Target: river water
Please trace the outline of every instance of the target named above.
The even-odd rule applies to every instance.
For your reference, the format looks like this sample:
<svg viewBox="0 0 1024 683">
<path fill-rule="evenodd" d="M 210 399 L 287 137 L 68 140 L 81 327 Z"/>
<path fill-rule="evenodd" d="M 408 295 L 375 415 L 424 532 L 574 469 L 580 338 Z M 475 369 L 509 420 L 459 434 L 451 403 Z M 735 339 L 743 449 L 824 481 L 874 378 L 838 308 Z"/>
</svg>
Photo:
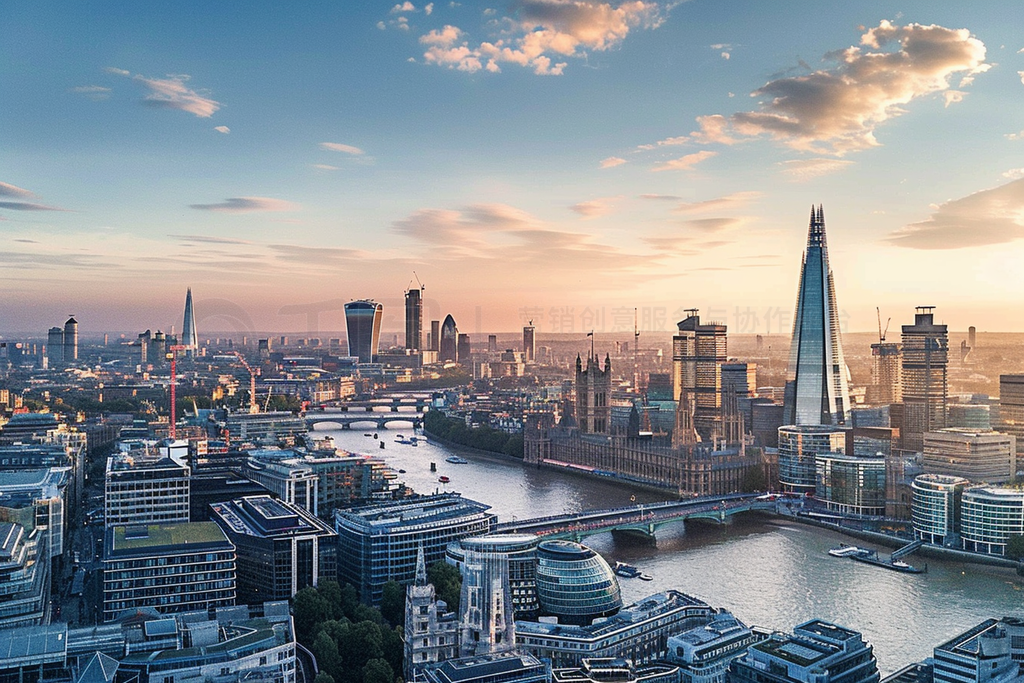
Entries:
<svg viewBox="0 0 1024 683">
<path fill-rule="evenodd" d="M 882 675 L 931 655 L 932 647 L 989 617 L 1024 616 L 1024 582 L 1012 570 L 928 559 L 928 574 L 906 575 L 826 555 L 829 548 L 849 539 L 826 530 L 758 516 L 742 516 L 728 526 L 694 521 L 659 529 L 657 548 L 630 539 L 615 541 L 610 534 L 593 535 L 584 541 L 609 561 L 626 560 L 654 577 L 653 581 L 621 579 L 623 598 L 627 603 L 661 590 L 676 589 L 700 598 L 716 607 L 729 609 L 746 624 L 787 631 L 809 618 L 822 618 L 859 631 L 873 644 Z M 350 431 L 325 430 L 342 449 L 383 457 L 393 468 L 407 470 L 399 477 L 419 493 L 450 489 L 491 506 L 501 521 L 592 509 L 624 506 L 667 499 L 657 492 L 566 472 L 528 468 L 509 458 L 457 451 L 469 464 L 461 465 L 444 462 L 455 451 L 433 442 L 414 447 L 394 442 L 397 435 L 413 436 L 411 428 L 379 430 L 385 449 L 356 426 Z M 921 566 L 925 559 L 911 555 L 910 562 Z M 436 481 L 441 474 L 452 479 L 448 485 Z M 430 462 L 436 463 L 437 472 L 430 472 Z"/>
</svg>

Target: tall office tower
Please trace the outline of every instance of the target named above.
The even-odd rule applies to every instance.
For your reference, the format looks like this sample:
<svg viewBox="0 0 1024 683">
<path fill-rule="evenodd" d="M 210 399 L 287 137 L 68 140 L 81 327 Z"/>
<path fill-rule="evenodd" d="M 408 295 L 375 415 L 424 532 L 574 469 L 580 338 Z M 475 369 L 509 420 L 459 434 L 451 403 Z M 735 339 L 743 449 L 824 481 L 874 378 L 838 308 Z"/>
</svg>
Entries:
<svg viewBox="0 0 1024 683">
<path fill-rule="evenodd" d="M 497 335 L 491 333 L 488 337 L 488 353 L 498 353 Z"/>
<path fill-rule="evenodd" d="M 599 358 L 589 354 L 585 371 L 579 355 L 576 360 L 575 388 L 576 392 L 576 419 L 581 433 L 607 433 L 611 425 L 611 380 L 610 357 L 606 355 L 603 371 L 601 368 Z"/>
<path fill-rule="evenodd" d="M 1000 375 L 1000 398 L 998 430 L 1003 433 L 1013 435 L 1017 438 L 1018 443 L 1024 443 L 1024 401 L 1024 374 Z"/>
<path fill-rule="evenodd" d="M 900 346 L 895 343 L 880 342 L 871 345 L 872 365 L 872 383 L 866 389 L 866 403 L 873 405 L 887 405 L 902 402 L 902 374 L 901 370 L 902 354 Z"/>
<path fill-rule="evenodd" d="M 382 314 L 382 305 L 371 300 L 360 300 L 347 303 L 344 306 L 346 321 L 349 355 L 358 357 L 360 363 L 369 363 L 376 362 L 379 343 Z"/>
<path fill-rule="evenodd" d="M 439 352 L 440 348 L 440 335 L 441 321 L 437 320 L 431 320 L 431 330 L 428 336 L 428 350 L 436 352 Z"/>
<path fill-rule="evenodd" d="M 186 296 L 182 332 L 181 345 L 185 347 L 185 352 L 187 356 L 194 356 L 198 350 L 198 337 L 194 315 L 192 293 L 188 287 Z"/>
<path fill-rule="evenodd" d="M 460 599 L 460 656 L 465 657 L 508 651 L 515 647 L 514 612 L 510 587 L 509 557 L 502 552 L 492 552 L 469 545 L 463 548 L 463 560 L 461 565 L 462 583 Z"/>
<path fill-rule="evenodd" d="M 968 345 L 971 349 L 975 349 L 977 344 L 976 337 L 976 327 L 971 325 L 968 329 L 968 339 L 967 341 Z"/>
<path fill-rule="evenodd" d="M 933 306 L 920 306 L 916 308 L 915 325 L 902 325 L 902 382 L 904 413 L 901 435 L 903 448 L 907 450 L 921 451 L 923 446 L 923 433 L 946 428 L 948 341 L 947 325 L 934 325 Z"/>
<path fill-rule="evenodd" d="M 527 362 L 532 362 L 536 360 L 536 346 L 535 329 L 531 320 L 528 325 L 523 327 L 523 346 L 524 360 Z"/>
<path fill-rule="evenodd" d="M 64 326 L 63 343 L 63 358 L 64 362 L 69 362 L 78 360 L 78 323 L 72 315 L 66 322 Z"/>
<path fill-rule="evenodd" d="M 848 385 L 848 369 L 844 360 L 841 342 L 833 275 L 829 266 L 823 210 L 820 204 L 816 211 L 812 205 L 806 251 L 802 262 L 788 370 L 789 375 L 785 391 L 785 423 L 799 425 L 847 425 L 851 406 Z"/>
<path fill-rule="evenodd" d="M 471 342 L 469 334 L 460 334 L 457 335 L 457 349 L 456 351 L 457 361 L 465 365 L 471 365 Z"/>
<path fill-rule="evenodd" d="M 63 355 L 64 333 L 62 327 L 53 327 L 48 330 L 47 345 L 47 357 L 50 363 L 58 363 L 63 361 Z"/>
<path fill-rule="evenodd" d="M 757 364 L 745 362 L 731 362 L 721 365 L 722 388 L 723 394 L 731 393 L 740 398 L 754 397 L 756 390 Z"/>
<path fill-rule="evenodd" d="M 693 416 L 693 425 L 702 440 L 710 440 L 720 427 L 722 414 L 722 365 L 727 359 L 727 329 L 725 325 L 716 323 L 701 324 L 696 309 L 689 309 L 687 318 L 678 323 L 678 332 L 673 338 L 673 395 L 678 401 L 684 390 L 688 391 L 694 407 Z"/>
<path fill-rule="evenodd" d="M 439 338 L 439 353 L 438 360 L 441 362 L 457 362 L 458 358 L 458 329 L 453 317 L 449 313 L 441 326 L 438 337 L 435 337 L 435 345 Z"/>
<path fill-rule="evenodd" d="M 423 306 L 421 289 L 409 289 L 405 294 L 405 348 L 411 350 L 422 350 L 422 312 Z"/>
</svg>

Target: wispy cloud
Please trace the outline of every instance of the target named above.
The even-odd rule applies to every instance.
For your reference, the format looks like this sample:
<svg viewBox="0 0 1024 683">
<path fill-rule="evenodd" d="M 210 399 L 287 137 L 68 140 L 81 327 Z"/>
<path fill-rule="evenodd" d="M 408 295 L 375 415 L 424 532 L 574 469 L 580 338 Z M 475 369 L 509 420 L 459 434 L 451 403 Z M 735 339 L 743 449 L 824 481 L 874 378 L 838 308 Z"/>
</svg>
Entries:
<svg viewBox="0 0 1024 683">
<path fill-rule="evenodd" d="M 31 191 L 6 183 L 0 182 L 0 197 L 29 197 L 36 196 Z"/>
<path fill-rule="evenodd" d="M 564 59 L 585 56 L 588 51 L 605 51 L 618 45 L 635 28 L 656 28 L 664 19 L 658 3 L 633 0 L 616 5 L 582 0 L 520 0 L 514 4 L 514 13 L 494 22 L 501 29 L 492 41 L 471 43 L 459 28 L 449 25 L 439 30 L 435 29 L 422 36 L 419 41 L 427 48 L 423 56 L 425 63 L 473 73 L 482 69 L 495 73 L 500 72 L 503 64 L 512 64 L 532 69 L 537 75 L 561 75 L 568 64 Z"/>
<path fill-rule="evenodd" d="M 82 95 L 96 101 L 107 99 L 111 92 L 111 88 L 97 85 L 90 85 L 86 86 L 79 86 L 71 88 L 69 92 Z"/>
<path fill-rule="evenodd" d="M 928 219 L 907 225 L 889 235 L 886 241 L 895 245 L 909 248 L 929 250 L 955 249 L 1012 242 L 1024 238 L 1024 179 L 1019 179 L 995 188 L 980 191 L 959 199 L 948 201 L 938 206 Z"/>
<path fill-rule="evenodd" d="M 941 92 L 947 105 L 960 101 L 975 76 L 988 70 L 985 45 L 966 29 L 951 29 L 936 25 L 909 24 L 901 27 L 884 20 L 861 35 L 860 46 L 852 46 L 824 56 L 835 66 L 800 75 L 775 78 L 753 92 L 763 102 L 758 110 L 698 118 L 700 129 L 691 135 L 696 139 L 727 144 L 764 135 L 795 149 L 838 156 L 879 145 L 874 133 L 883 123 L 904 113 L 906 103 Z M 953 90 L 953 80 L 958 77 L 958 88 Z"/>
<path fill-rule="evenodd" d="M 742 191 L 698 202 L 684 203 L 677 206 L 674 211 L 678 213 L 705 213 L 713 211 L 729 210 L 746 205 L 765 196 L 761 191 Z"/>
<path fill-rule="evenodd" d="M 262 197 L 233 197 L 219 203 L 207 204 L 191 204 L 190 208 L 214 212 L 229 213 L 274 212 L 295 211 L 301 208 L 298 204 L 284 200 Z"/>
<path fill-rule="evenodd" d="M 13 201 L 0 201 L 0 209 L 31 212 L 46 211 L 67 211 L 64 209 L 35 202 Z M 16 199 L 33 198 L 37 196 L 31 191 L 8 183 L 0 182 L 0 198 L 6 197 Z"/>
<path fill-rule="evenodd" d="M 717 152 L 706 150 L 702 150 L 697 152 L 665 162 L 651 169 L 656 172 L 676 170 L 687 170 L 691 169 L 697 164 L 705 160 L 716 156 Z"/>
<path fill-rule="evenodd" d="M 613 199 L 609 198 L 602 198 L 578 203 L 570 207 L 574 212 L 586 219 L 600 217 L 609 213 L 614 209 Z"/>
<path fill-rule="evenodd" d="M 812 158 L 780 162 L 779 165 L 784 175 L 790 180 L 797 182 L 803 182 L 839 171 L 854 164 L 852 161 L 832 158 Z"/>
<path fill-rule="evenodd" d="M 208 118 L 221 108 L 221 104 L 207 95 L 191 88 L 187 84 L 192 78 L 186 74 L 170 74 L 163 78 L 151 78 L 138 74 L 132 75 L 130 71 L 113 67 L 103 69 L 108 73 L 128 77 L 148 90 L 142 101 L 144 105 L 155 108 L 178 110 L 190 113 L 200 118 Z"/>
<path fill-rule="evenodd" d="M 641 194 L 639 198 L 651 200 L 672 201 L 677 201 L 681 199 L 681 197 L 676 195 L 654 194 Z"/>
<path fill-rule="evenodd" d="M 364 150 L 354 146 L 340 143 L 330 142 L 321 142 L 319 146 L 324 150 L 344 153 L 357 156 L 365 154 Z"/>
<path fill-rule="evenodd" d="M 217 126 L 213 128 L 216 131 L 223 134 L 228 134 L 231 132 L 229 127 L 227 126 Z"/>
<path fill-rule="evenodd" d="M 599 165 L 601 169 L 605 169 L 615 167 L 627 163 L 627 160 L 617 157 L 612 156 L 601 160 L 600 165 Z"/>
<path fill-rule="evenodd" d="M 339 167 L 327 164 L 312 164 L 312 167 L 319 170 L 332 171 L 339 170 Z"/>
</svg>

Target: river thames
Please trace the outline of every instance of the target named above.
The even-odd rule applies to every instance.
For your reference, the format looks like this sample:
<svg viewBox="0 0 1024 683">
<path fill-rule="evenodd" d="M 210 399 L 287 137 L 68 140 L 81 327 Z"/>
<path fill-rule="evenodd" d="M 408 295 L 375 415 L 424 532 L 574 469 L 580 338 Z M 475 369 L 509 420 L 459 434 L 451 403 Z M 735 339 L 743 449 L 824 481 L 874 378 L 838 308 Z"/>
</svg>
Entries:
<svg viewBox="0 0 1024 683">
<path fill-rule="evenodd" d="M 699 597 L 715 607 L 728 609 L 747 624 L 785 631 L 810 618 L 821 618 L 862 632 L 873 645 L 882 675 L 931 655 L 933 647 L 986 618 L 1013 615 L 1023 616 L 1024 582 L 1012 570 L 928 559 L 928 574 L 906 575 L 826 555 L 829 548 L 849 539 L 829 531 L 762 516 L 742 516 L 729 526 L 695 521 L 659 529 L 657 548 L 630 540 L 615 540 L 607 532 L 584 540 L 610 562 L 625 560 L 653 576 L 653 580 L 620 579 L 625 603 L 662 590 L 675 589 Z M 490 505 L 501 521 L 592 509 L 637 505 L 668 498 L 658 493 L 606 480 L 547 469 L 525 468 L 515 459 L 458 451 L 468 464 L 450 464 L 444 460 L 457 451 L 432 442 L 413 446 L 395 442 L 397 435 L 413 436 L 412 429 L 379 430 L 385 449 L 356 426 L 351 431 L 317 430 L 317 436 L 330 434 L 339 448 L 381 457 L 395 469 L 407 470 L 399 478 L 419 493 L 449 490 Z M 926 559 L 911 555 L 908 561 L 921 567 Z M 452 479 L 447 485 L 437 482 L 441 474 Z M 437 472 L 430 472 L 430 462 L 436 463 Z"/>
</svg>

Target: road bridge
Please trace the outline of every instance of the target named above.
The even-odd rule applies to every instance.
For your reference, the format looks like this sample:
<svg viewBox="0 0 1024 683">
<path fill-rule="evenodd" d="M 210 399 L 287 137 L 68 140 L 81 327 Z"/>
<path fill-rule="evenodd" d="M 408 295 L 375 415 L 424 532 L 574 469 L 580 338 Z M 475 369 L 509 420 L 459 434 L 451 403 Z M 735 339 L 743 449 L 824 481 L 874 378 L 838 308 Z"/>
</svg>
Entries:
<svg viewBox="0 0 1024 683">
<path fill-rule="evenodd" d="M 393 412 L 398 412 L 400 408 L 414 408 L 416 412 L 423 412 L 429 405 L 431 401 L 430 397 L 418 396 L 395 396 L 391 397 L 380 397 L 366 400 L 344 401 L 332 402 L 324 404 L 323 412 L 342 412 L 359 411 L 372 412 L 378 408 L 388 408 Z"/>
<path fill-rule="evenodd" d="M 659 503 L 635 505 L 623 508 L 586 511 L 577 513 L 499 523 L 495 526 L 494 533 L 533 533 L 546 539 L 550 538 L 569 539 L 579 542 L 585 537 L 610 531 L 640 536 L 654 542 L 656 528 L 690 519 L 704 519 L 719 523 L 728 523 L 734 515 L 754 511 L 775 512 L 778 502 L 762 495 L 748 494 L 730 494 L 723 496 L 705 497 Z"/>
<path fill-rule="evenodd" d="M 311 429 L 316 425 L 324 425 L 335 424 L 344 430 L 351 429 L 354 424 L 374 425 L 378 429 L 385 429 L 389 423 L 402 422 L 409 423 L 415 428 L 422 427 L 422 414 L 413 412 L 370 412 L 358 413 L 326 412 L 307 413 L 304 418 L 307 428 Z"/>
</svg>

